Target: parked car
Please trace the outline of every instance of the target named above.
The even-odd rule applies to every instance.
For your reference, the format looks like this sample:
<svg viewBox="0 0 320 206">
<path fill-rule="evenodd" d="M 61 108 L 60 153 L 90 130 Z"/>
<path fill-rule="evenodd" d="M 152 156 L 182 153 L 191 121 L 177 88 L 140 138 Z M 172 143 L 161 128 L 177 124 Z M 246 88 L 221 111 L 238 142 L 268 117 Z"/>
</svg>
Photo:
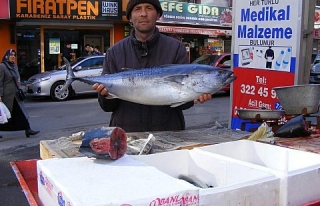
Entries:
<svg viewBox="0 0 320 206">
<path fill-rule="evenodd" d="M 318 63 L 320 63 L 320 54 L 318 53 L 313 53 L 311 59 L 311 64 L 312 66 Z"/>
<path fill-rule="evenodd" d="M 51 98 L 56 101 L 63 101 L 69 99 L 72 95 L 95 93 L 96 91 L 92 89 L 92 86 L 82 82 L 78 81 L 74 81 L 66 91 L 60 93 L 60 91 L 63 86 L 65 82 L 67 73 L 65 64 L 56 70 L 49 71 L 31 76 L 28 80 L 26 85 L 28 97 L 43 97 L 47 96 Z M 76 77 L 99 76 L 101 75 L 103 68 L 102 69 L 104 58 L 103 54 L 98 56 L 81 57 L 70 63 Z"/>
<path fill-rule="evenodd" d="M 310 83 L 313 84 L 320 84 L 320 63 L 315 63 L 317 64 L 312 65 L 310 72 Z"/>
<path fill-rule="evenodd" d="M 210 65 L 216 67 L 222 68 L 231 69 L 232 62 L 231 59 L 231 53 L 224 53 L 220 54 L 210 54 L 201 56 L 196 59 L 191 63 L 194 64 L 203 64 Z M 230 85 L 227 86 L 221 89 L 221 91 L 223 91 L 227 93 L 230 93 Z"/>
</svg>

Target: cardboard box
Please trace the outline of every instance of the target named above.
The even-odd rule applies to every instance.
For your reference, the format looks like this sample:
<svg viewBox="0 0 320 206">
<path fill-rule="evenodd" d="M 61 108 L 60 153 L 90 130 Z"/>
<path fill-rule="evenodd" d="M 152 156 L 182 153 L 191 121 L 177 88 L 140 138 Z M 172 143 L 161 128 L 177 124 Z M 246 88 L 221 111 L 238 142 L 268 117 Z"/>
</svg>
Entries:
<svg viewBox="0 0 320 206">
<path fill-rule="evenodd" d="M 281 179 L 280 188 L 280 205 L 300 205 L 309 201 L 318 200 L 320 196 L 320 155 L 315 153 L 306 152 L 258 142 L 247 140 L 240 140 L 197 148 L 193 149 L 203 153 L 210 153 L 214 157 L 226 160 L 237 161 L 237 162 L 247 166 L 251 166 L 274 174 Z"/>
<path fill-rule="evenodd" d="M 199 180 L 212 188 L 199 189 L 199 205 L 204 206 L 210 206 L 217 205 L 222 206 L 239 205 L 252 205 L 267 206 L 278 205 L 279 201 L 279 191 L 280 179 L 274 175 L 265 171 L 257 169 L 251 166 L 246 166 L 230 159 L 228 160 L 223 160 L 204 153 L 193 150 L 178 150 L 168 152 L 138 156 L 133 156 L 134 158 L 147 164 L 155 167 L 165 173 L 173 177 L 178 178 L 180 174 L 187 175 L 191 175 L 196 176 Z"/>
<path fill-rule="evenodd" d="M 182 205 L 187 206 L 197 206 L 199 199 L 198 188 L 184 181 L 172 177 L 160 171 L 153 166 L 149 166 L 126 155 L 116 161 L 106 160 L 98 160 L 85 157 L 73 158 L 51 159 L 37 161 L 38 192 L 40 201 L 45 206 L 63 205 L 70 206 L 121 206 L 147 206 L 151 205 L 178 206 Z"/>
</svg>

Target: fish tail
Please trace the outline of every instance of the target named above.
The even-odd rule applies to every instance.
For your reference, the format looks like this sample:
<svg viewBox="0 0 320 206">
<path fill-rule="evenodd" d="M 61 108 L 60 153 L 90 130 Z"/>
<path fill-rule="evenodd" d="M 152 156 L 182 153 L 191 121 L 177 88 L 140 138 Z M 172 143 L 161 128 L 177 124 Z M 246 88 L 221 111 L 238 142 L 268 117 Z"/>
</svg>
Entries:
<svg viewBox="0 0 320 206">
<path fill-rule="evenodd" d="M 74 80 L 75 76 L 73 72 L 72 68 L 68 60 L 64 57 L 63 58 L 64 62 L 66 66 L 67 75 L 66 76 L 66 80 L 64 85 L 63 88 L 61 88 L 60 92 L 67 90 L 68 88 L 75 79 Z"/>
</svg>

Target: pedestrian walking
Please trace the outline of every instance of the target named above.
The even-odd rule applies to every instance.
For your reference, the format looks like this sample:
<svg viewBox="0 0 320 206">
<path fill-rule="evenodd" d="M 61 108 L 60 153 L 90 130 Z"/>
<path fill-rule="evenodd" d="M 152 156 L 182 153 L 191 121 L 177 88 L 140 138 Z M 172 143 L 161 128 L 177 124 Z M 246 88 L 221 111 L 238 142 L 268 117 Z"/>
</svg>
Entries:
<svg viewBox="0 0 320 206">
<path fill-rule="evenodd" d="M 28 114 L 23 101 L 18 96 L 18 91 L 20 83 L 20 78 L 17 66 L 15 65 L 16 51 L 12 49 L 8 49 L 4 56 L 0 65 L 0 102 L 3 102 L 9 110 L 11 114 L 11 119 L 9 119 L 8 123 L 4 124 L 0 124 L 0 131 L 15 131 L 24 130 L 26 137 L 30 137 L 30 135 L 35 135 L 39 133 L 39 131 L 35 131 L 31 129 L 28 119 Z"/>
</svg>

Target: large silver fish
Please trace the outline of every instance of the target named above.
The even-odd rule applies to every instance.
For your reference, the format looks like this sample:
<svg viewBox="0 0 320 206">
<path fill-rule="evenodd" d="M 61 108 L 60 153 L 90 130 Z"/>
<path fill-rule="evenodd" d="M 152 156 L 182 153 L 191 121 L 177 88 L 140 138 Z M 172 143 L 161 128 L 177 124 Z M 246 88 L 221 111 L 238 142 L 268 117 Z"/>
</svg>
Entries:
<svg viewBox="0 0 320 206">
<path fill-rule="evenodd" d="M 128 101 L 148 105 L 170 105 L 171 107 L 175 107 L 198 98 L 201 94 L 208 93 L 213 94 L 234 81 L 236 77 L 232 76 L 233 72 L 229 70 L 213 67 L 208 65 L 194 64 L 183 64 L 167 65 L 158 67 L 124 71 L 119 73 L 103 75 L 102 76 L 78 78 L 74 75 L 68 60 L 64 59 L 66 65 L 67 73 L 66 82 L 61 91 L 66 90 L 75 79 L 92 85 L 96 83 L 102 84 L 108 89 L 108 93 L 114 98 L 119 98 Z"/>
</svg>

